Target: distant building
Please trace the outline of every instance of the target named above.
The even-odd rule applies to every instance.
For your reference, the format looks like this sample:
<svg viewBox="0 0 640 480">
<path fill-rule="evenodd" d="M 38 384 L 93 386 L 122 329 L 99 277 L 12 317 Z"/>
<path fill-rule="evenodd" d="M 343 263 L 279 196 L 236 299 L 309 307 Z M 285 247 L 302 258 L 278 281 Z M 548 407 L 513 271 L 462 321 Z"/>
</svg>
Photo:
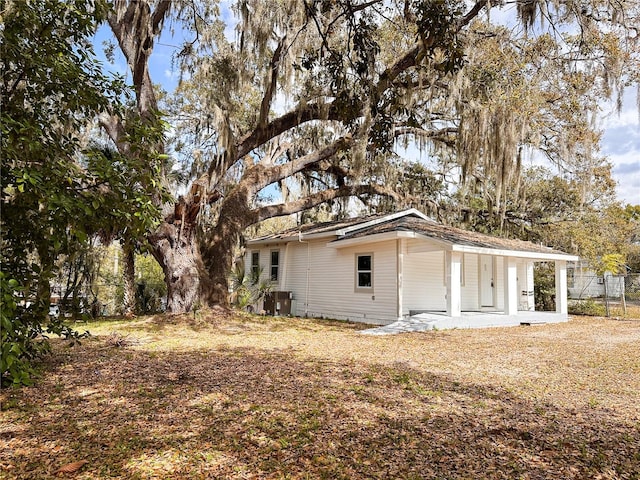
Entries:
<svg viewBox="0 0 640 480">
<path fill-rule="evenodd" d="M 603 275 L 598 275 L 593 269 L 588 261 L 581 259 L 577 261 L 568 263 L 567 268 L 567 279 L 569 298 L 574 299 L 581 299 L 605 297 L 605 281 L 606 283 L 606 292 L 609 297 L 618 297 L 622 295 L 625 287 L 624 276 L 620 275 L 615 275 L 608 271 Z"/>
</svg>

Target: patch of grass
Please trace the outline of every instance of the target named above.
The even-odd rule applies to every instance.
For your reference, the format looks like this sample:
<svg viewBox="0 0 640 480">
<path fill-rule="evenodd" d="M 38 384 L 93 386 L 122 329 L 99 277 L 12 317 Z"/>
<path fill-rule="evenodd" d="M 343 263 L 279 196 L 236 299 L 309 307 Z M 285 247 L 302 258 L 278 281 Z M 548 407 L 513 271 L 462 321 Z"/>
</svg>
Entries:
<svg viewBox="0 0 640 480">
<path fill-rule="evenodd" d="M 640 322 L 575 317 L 568 323 L 528 329 L 508 328 L 421 333 L 386 337 L 359 336 L 359 326 L 341 322 L 249 316 L 225 318 L 202 311 L 194 317 L 146 317 L 127 322 L 120 319 L 89 323 L 94 336 L 71 350 L 54 341 L 54 352 L 42 366 L 43 376 L 35 387 L 0 392 L 2 407 L 0 477 L 11 479 L 50 479 L 60 466 L 79 460 L 89 461 L 73 478 L 141 478 L 178 479 L 201 478 L 327 479 L 416 478 L 636 478 L 640 477 Z"/>
<path fill-rule="evenodd" d="M 604 316 L 606 314 L 606 310 L 604 305 L 592 299 L 586 299 L 584 300 L 574 301 L 570 302 L 569 307 L 569 314 L 574 315 Z"/>
</svg>

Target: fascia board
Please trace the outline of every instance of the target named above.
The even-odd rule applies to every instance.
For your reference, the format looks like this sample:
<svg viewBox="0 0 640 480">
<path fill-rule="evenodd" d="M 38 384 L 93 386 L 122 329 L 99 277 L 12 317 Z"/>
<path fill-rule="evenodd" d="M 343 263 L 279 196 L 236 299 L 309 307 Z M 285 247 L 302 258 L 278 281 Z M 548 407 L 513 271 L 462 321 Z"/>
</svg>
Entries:
<svg viewBox="0 0 640 480">
<path fill-rule="evenodd" d="M 327 243 L 327 247 L 338 249 L 359 245 L 367 244 L 402 238 L 416 238 L 415 232 L 405 231 L 396 231 L 394 232 L 388 232 L 350 239 L 331 242 Z"/>
<path fill-rule="evenodd" d="M 338 230 L 335 233 L 339 236 L 343 236 L 356 231 L 400 218 L 407 216 L 414 215 L 419 217 L 427 221 L 433 222 L 433 220 L 415 208 L 410 209 L 385 216 L 381 218 L 358 224 Z"/>
<path fill-rule="evenodd" d="M 324 232 L 312 234 L 301 234 L 291 235 L 286 237 L 266 239 L 250 240 L 246 242 L 247 246 L 255 246 L 268 244 L 285 243 L 304 241 L 333 237 L 337 236 L 336 235 L 336 231 L 327 231 L 329 232 Z"/>
<path fill-rule="evenodd" d="M 464 253 L 470 253 L 486 255 L 523 258 L 539 260 L 555 260 L 574 261 L 579 258 L 574 255 L 558 253 L 531 252 L 515 250 L 497 249 L 485 247 L 467 246 L 465 245 L 453 244 L 451 250 Z"/>
</svg>

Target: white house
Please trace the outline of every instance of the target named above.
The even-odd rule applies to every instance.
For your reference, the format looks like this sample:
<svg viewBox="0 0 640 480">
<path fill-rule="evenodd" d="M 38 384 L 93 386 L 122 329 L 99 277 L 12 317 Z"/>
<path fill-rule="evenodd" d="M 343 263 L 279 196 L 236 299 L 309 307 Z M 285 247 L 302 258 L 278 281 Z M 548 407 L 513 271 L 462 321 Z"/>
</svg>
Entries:
<svg viewBox="0 0 640 480">
<path fill-rule="evenodd" d="M 276 313 L 349 320 L 384 325 L 404 318 L 420 316 L 437 323 L 438 328 L 514 324 L 538 321 L 561 321 L 567 319 L 567 287 L 566 262 L 578 258 L 567 254 L 527 242 L 498 238 L 441 225 L 415 209 L 410 209 L 399 213 L 302 226 L 277 234 L 255 238 L 247 242 L 245 265 L 247 271 L 262 269 L 263 275 L 270 278 L 277 293 L 273 306 Z M 532 313 L 534 309 L 534 281 L 533 268 L 536 261 L 555 262 L 556 282 L 556 311 L 552 314 Z M 287 298 L 291 299 L 291 312 L 281 310 Z"/>
<path fill-rule="evenodd" d="M 615 275 L 608 271 L 601 275 L 597 274 L 586 259 L 568 263 L 567 267 L 568 289 L 570 299 L 581 299 L 599 297 L 605 297 L 605 281 L 606 283 L 606 294 L 610 297 L 620 297 L 624 291 L 625 285 L 623 275 Z"/>
</svg>

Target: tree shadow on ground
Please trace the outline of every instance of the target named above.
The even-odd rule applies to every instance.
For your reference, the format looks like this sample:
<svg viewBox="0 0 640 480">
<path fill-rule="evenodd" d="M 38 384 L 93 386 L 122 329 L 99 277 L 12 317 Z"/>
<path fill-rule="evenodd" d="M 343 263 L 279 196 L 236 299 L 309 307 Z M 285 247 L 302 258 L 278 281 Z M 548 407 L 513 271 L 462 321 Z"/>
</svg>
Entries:
<svg viewBox="0 0 640 480">
<path fill-rule="evenodd" d="M 112 347 L 97 338 L 77 349 L 61 350 L 49 361 L 47 374 L 37 387 L 2 392 L 3 413 L 1 474 L 8 478 L 50 478 L 62 465 L 79 460 L 89 461 L 74 478 L 471 478 L 640 478 L 640 427 L 597 407 L 582 411 L 538 403 L 499 388 L 458 382 L 399 364 L 392 367 L 296 357 L 294 353 L 276 353 L 247 348 L 232 348 L 185 353 L 144 351 Z"/>
<path fill-rule="evenodd" d="M 247 330 L 255 330 L 258 325 L 269 331 L 284 331 L 293 328 L 302 331 L 334 330 L 342 332 L 349 331 L 359 331 L 371 328 L 375 325 L 338 320 L 282 316 L 276 317 L 234 311 L 231 315 L 227 310 L 206 310 L 201 313 L 191 314 L 168 315 L 164 314 L 145 317 L 137 317 L 128 321 L 122 317 L 115 317 L 103 318 L 99 320 L 102 328 L 110 323 L 124 330 L 139 331 L 141 323 L 145 325 L 144 331 L 151 334 L 163 333 L 174 327 L 182 328 L 186 327 L 193 332 L 204 332 L 213 327 L 219 328 L 218 333 L 222 333 L 226 330 L 232 334 Z M 91 332 L 92 320 L 82 325 Z"/>
</svg>

